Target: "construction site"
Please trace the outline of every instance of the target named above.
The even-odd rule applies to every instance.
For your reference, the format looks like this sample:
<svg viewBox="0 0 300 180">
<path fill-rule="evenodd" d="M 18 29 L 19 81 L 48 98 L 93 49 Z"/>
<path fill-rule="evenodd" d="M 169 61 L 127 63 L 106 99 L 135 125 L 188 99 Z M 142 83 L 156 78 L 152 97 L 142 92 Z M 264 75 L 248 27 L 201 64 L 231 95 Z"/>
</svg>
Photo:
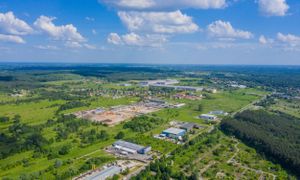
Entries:
<svg viewBox="0 0 300 180">
<path fill-rule="evenodd" d="M 133 117 L 137 116 L 154 112 L 166 107 L 164 102 L 158 102 L 148 101 L 146 102 L 140 102 L 135 104 L 129 105 L 125 105 L 112 107 L 108 109 L 101 108 L 93 109 L 94 110 L 80 111 L 73 114 L 78 118 L 85 119 L 95 122 L 98 122 L 109 126 L 113 126 Z"/>
</svg>

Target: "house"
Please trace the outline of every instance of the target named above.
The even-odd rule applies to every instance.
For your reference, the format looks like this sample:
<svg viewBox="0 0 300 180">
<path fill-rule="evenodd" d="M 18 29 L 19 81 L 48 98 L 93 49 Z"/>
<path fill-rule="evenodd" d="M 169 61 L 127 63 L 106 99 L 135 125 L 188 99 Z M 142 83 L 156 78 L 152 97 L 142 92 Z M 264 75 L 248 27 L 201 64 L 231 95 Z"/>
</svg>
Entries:
<svg viewBox="0 0 300 180">
<path fill-rule="evenodd" d="M 216 120 L 217 118 L 217 116 L 208 114 L 201 114 L 199 117 L 199 118 L 207 120 Z"/>
<path fill-rule="evenodd" d="M 177 128 L 170 128 L 165 130 L 161 133 L 163 134 L 167 137 L 175 139 L 179 139 L 177 138 L 184 136 L 186 134 L 186 130 Z"/>
</svg>

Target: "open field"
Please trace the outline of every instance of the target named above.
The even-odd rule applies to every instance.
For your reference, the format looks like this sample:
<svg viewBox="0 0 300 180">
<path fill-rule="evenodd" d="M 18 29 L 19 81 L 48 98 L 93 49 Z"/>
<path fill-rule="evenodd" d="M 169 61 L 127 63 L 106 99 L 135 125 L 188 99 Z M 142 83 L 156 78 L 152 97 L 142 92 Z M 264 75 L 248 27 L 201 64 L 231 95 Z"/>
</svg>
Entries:
<svg viewBox="0 0 300 180">
<path fill-rule="evenodd" d="M 1 138 L 6 140 L 1 142 L 0 177 L 11 179 L 68 179 L 90 170 L 94 167 L 100 168 L 104 165 L 121 159 L 108 153 L 104 149 L 110 146 L 116 141 L 121 139 L 139 144 L 143 146 L 151 146 L 153 151 L 160 157 L 167 155 L 185 146 L 152 137 L 170 127 L 170 121 L 176 121 L 196 123 L 204 127 L 192 133 L 188 133 L 187 142 L 196 139 L 199 135 L 204 134 L 203 141 L 215 138 L 217 143 L 201 144 L 201 151 L 196 145 L 174 156 L 174 169 L 178 171 L 185 170 L 187 177 L 197 170 L 204 178 L 209 177 L 216 178 L 216 176 L 237 177 L 239 171 L 246 171 L 240 177 L 259 176 L 256 170 L 262 170 L 261 177 L 287 177 L 286 172 L 282 170 L 274 171 L 269 169 L 275 165 L 259 157 L 255 151 L 247 149 L 245 145 L 220 133 L 209 136 L 219 126 L 214 122 L 210 122 L 199 118 L 198 116 L 212 111 L 221 110 L 230 114 L 235 112 L 260 99 L 269 92 L 265 91 L 260 88 L 232 89 L 221 88 L 217 93 L 164 90 L 138 86 L 138 81 L 132 81 L 128 79 L 124 81 L 68 74 L 63 78 L 64 74 L 57 75 L 53 74 L 48 76 L 34 77 L 32 92 L 34 96 L 19 97 L 20 101 L 16 102 L 16 97 L 11 97 L 7 91 L 0 93 L 0 117 L 8 117 L 9 121 L 4 118 L 0 124 Z M 111 126 L 81 119 L 80 115 L 76 118 L 71 115 L 77 112 L 89 112 L 93 114 L 92 110 L 100 108 L 106 112 L 113 111 L 118 117 L 112 115 L 111 119 L 116 118 L 116 123 Z M 185 105 L 179 108 L 172 107 L 162 108 L 150 107 L 142 103 L 151 98 L 163 100 L 171 104 L 185 103 Z M 206 78 L 177 78 L 186 80 L 180 84 L 210 87 L 212 82 L 202 81 Z M 103 115 L 101 113 L 91 117 L 85 115 L 84 119 L 90 118 L 99 122 L 109 118 Z M 203 94 L 203 98 L 173 98 L 177 93 L 184 93 L 191 97 L 199 97 Z M 122 83 L 129 83 L 133 86 L 124 87 Z"/>
<path fill-rule="evenodd" d="M 300 118 L 300 100 L 295 100 L 297 99 L 291 100 L 279 99 L 274 102 L 276 103 L 272 105 L 268 108 L 271 110 L 273 110 L 283 112 L 299 118 Z"/>
<path fill-rule="evenodd" d="M 160 132 L 166 128 L 169 124 L 165 124 L 150 131 L 142 135 L 122 128 L 122 124 L 112 127 L 107 127 L 96 125 L 89 125 L 81 130 L 80 131 L 84 130 L 86 132 L 89 130 L 94 129 L 98 132 L 104 130 L 108 132 L 109 140 L 101 141 L 83 147 L 77 132 L 75 132 L 70 134 L 68 139 L 57 142 L 55 142 L 48 147 L 52 149 L 58 149 L 67 144 L 71 144 L 70 152 L 66 155 L 60 156 L 52 160 L 48 160 L 46 157 L 34 158 L 32 157 L 34 153 L 29 151 L 25 159 L 23 153 L 11 156 L 8 158 L 1 160 L 1 168 L 5 167 L 5 171 L 1 173 L 1 176 L 17 177 L 24 172 L 28 174 L 47 169 L 55 163 L 56 159 L 59 159 L 67 164 L 56 170 L 59 174 L 71 168 L 75 169 L 79 169 L 85 161 L 93 157 L 104 157 L 109 156 L 102 151 L 97 151 L 111 144 L 114 142 L 114 136 L 121 130 L 126 134 L 124 138 L 145 145 L 150 145 L 154 148 L 152 149 L 165 153 L 169 152 L 177 146 L 171 143 L 158 140 L 153 138 L 152 135 Z M 174 110 L 165 109 L 152 114 L 168 120 L 177 119 L 182 121 L 204 123 L 203 121 L 195 117 L 201 113 L 217 109 L 223 109 L 228 112 L 233 111 L 242 107 L 258 97 L 250 95 L 244 95 L 240 93 L 235 94 L 227 92 L 221 92 L 223 93 L 213 94 L 211 99 L 205 99 L 198 102 L 185 100 L 177 102 L 183 102 L 187 104 L 186 106 L 180 109 L 172 109 Z M 1 115 L 8 115 L 11 117 L 16 114 L 19 114 L 24 122 L 32 125 L 44 123 L 49 119 L 53 118 L 55 110 L 57 110 L 57 106 L 50 106 L 64 103 L 64 101 L 40 101 L 40 102 L 28 104 L 10 105 L 2 105 L 1 108 Z M 64 111 L 61 113 L 69 113 L 84 109 L 88 109 L 92 107 L 107 107 L 117 105 L 123 105 L 135 100 L 133 99 L 119 99 L 111 100 L 98 98 L 91 101 L 91 105 L 88 107 L 84 107 L 76 108 Z M 43 136 L 47 137 L 47 139 L 55 139 L 58 133 L 55 131 L 56 125 L 55 126 L 46 128 L 43 131 Z M 200 102 L 204 106 L 203 110 L 201 112 L 197 111 L 197 106 Z M 9 123 L 0 125 L 3 130 L 9 126 Z M 44 173 L 43 177 L 54 177 L 49 173 Z M 105 163 L 111 158 L 107 158 L 102 162 Z M 26 160 L 26 165 L 25 168 L 22 162 Z"/>
</svg>

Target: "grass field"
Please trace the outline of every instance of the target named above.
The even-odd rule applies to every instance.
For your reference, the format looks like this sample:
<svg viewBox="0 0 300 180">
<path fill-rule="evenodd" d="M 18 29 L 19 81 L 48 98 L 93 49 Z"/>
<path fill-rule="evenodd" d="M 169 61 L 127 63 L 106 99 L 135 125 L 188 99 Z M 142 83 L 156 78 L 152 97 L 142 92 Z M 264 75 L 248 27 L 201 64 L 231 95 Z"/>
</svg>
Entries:
<svg viewBox="0 0 300 180">
<path fill-rule="evenodd" d="M 173 110 L 164 109 L 160 111 L 153 113 L 153 115 L 163 118 L 165 123 L 160 126 L 142 134 L 128 129 L 123 129 L 123 123 L 113 127 L 108 127 L 100 125 L 90 124 L 82 127 L 76 132 L 70 134 L 67 140 L 54 141 L 48 148 L 56 151 L 65 145 L 71 145 L 69 153 L 65 155 L 60 155 L 53 159 L 49 159 L 43 156 L 39 157 L 32 151 L 27 151 L 9 156 L 9 157 L 0 160 L 0 177 L 7 177 L 17 179 L 23 174 L 32 174 L 42 172 L 43 179 L 54 179 L 56 174 L 61 174 L 68 171 L 74 170 L 78 170 L 85 162 L 94 157 L 99 157 L 103 158 L 103 164 L 115 159 L 103 151 L 105 147 L 112 144 L 115 140 L 114 138 L 118 132 L 123 131 L 125 135 L 124 139 L 131 140 L 143 145 L 151 145 L 155 151 L 159 151 L 164 154 L 172 151 L 179 146 L 172 143 L 153 138 L 153 134 L 157 134 L 169 126 L 168 122 L 172 120 L 195 122 L 206 127 L 210 126 L 196 117 L 202 113 L 207 113 L 213 110 L 223 110 L 229 112 L 234 112 L 245 106 L 255 100 L 258 99 L 265 93 L 254 89 L 244 89 L 246 90 L 227 91 L 219 92 L 216 94 L 209 94 L 209 98 L 198 101 L 184 100 L 175 101 L 187 103 L 184 107 L 179 109 Z M 45 123 L 49 119 L 54 119 L 56 111 L 60 105 L 67 102 L 63 100 L 50 101 L 46 100 L 41 101 L 16 104 L 12 104 L 0 105 L 0 116 L 7 116 L 12 117 L 18 113 L 21 117 L 21 122 L 30 125 L 36 125 Z M 83 107 L 70 109 L 60 112 L 62 114 L 72 113 L 81 110 L 85 110 L 100 107 L 108 107 L 118 105 L 129 104 L 140 100 L 137 98 L 125 97 L 118 99 L 99 97 L 93 97 L 82 100 L 91 104 Z M 89 132 L 93 128 L 97 133 L 104 129 L 108 134 L 108 140 L 99 140 L 91 144 L 85 144 L 80 141 L 80 133 Z M 86 81 L 82 84 L 73 80 L 68 81 L 54 81 L 48 84 L 55 86 L 62 86 L 66 84 L 72 88 L 95 87 L 94 83 Z M 62 125 L 58 123 L 57 125 L 47 127 L 43 129 L 42 134 L 47 140 L 55 139 L 57 135 L 56 129 Z M 53 170 L 49 170 L 55 163 L 58 159 L 64 163 L 61 167 Z M 1 132 L 6 132 L 11 123 L 0 123 Z M 188 160 L 189 156 L 183 156 L 178 160 L 183 162 Z M 114 84 L 108 84 L 107 87 L 112 88 L 118 87 Z M 200 112 L 198 109 L 199 103 L 203 107 Z M 174 102 L 174 100 L 169 99 L 170 102 Z"/>
<path fill-rule="evenodd" d="M 272 110 L 274 110 L 286 113 L 296 117 L 300 118 L 300 100 L 292 100 L 278 99 L 275 104 L 271 105 L 271 107 L 268 107 Z"/>
</svg>

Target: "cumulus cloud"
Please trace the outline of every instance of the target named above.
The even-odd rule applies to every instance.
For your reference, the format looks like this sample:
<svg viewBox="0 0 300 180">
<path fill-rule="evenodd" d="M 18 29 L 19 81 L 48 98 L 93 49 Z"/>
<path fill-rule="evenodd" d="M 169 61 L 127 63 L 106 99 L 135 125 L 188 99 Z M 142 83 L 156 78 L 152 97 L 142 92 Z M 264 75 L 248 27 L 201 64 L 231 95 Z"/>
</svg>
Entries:
<svg viewBox="0 0 300 180">
<path fill-rule="evenodd" d="M 36 27 L 41 31 L 48 34 L 50 36 L 54 39 L 57 40 L 69 41 L 70 43 L 74 43 L 74 44 L 85 41 L 85 38 L 78 32 L 76 27 L 74 25 L 70 24 L 65 25 L 57 26 L 53 23 L 54 17 L 49 17 L 41 15 L 34 23 L 35 27 Z"/>
<path fill-rule="evenodd" d="M 298 46 L 300 46 L 300 36 L 298 36 L 291 34 L 283 34 L 279 32 L 278 34 L 277 32 L 277 40 L 281 42 L 289 45 L 293 47 Z"/>
<path fill-rule="evenodd" d="M 140 32 L 163 33 L 191 33 L 196 31 L 200 28 L 193 22 L 192 17 L 191 17 L 184 14 L 183 15 L 181 11 L 177 10 L 178 11 L 168 12 L 136 12 L 138 11 L 131 12 L 133 11 L 129 12 L 124 11 L 118 12 L 118 14 L 121 20 L 126 26 L 130 31 L 135 32 L 140 31 Z"/>
<path fill-rule="evenodd" d="M 226 22 L 219 20 L 212 23 L 207 26 L 207 31 L 210 36 L 215 37 L 222 39 L 234 39 L 238 38 L 245 39 L 249 39 L 253 37 L 253 35 L 251 32 L 237 29 L 234 29 L 230 22 Z"/>
<path fill-rule="evenodd" d="M 99 2 L 104 2 L 104 3 L 117 8 L 120 9 L 124 9 L 145 10 L 159 10 L 168 9 L 168 10 L 172 9 L 174 10 L 186 8 L 203 9 L 218 9 L 223 8 L 227 6 L 226 0 L 99 0 Z"/>
<path fill-rule="evenodd" d="M 116 45 L 124 45 L 133 46 L 152 47 L 160 47 L 163 43 L 167 42 L 167 38 L 163 35 L 153 34 L 148 34 L 144 36 L 142 36 L 132 32 L 132 33 L 125 34 L 121 36 L 116 33 L 110 33 L 107 39 L 108 43 L 110 43 Z"/>
<path fill-rule="evenodd" d="M 258 2 L 260 11 L 265 15 L 268 16 L 282 16 L 286 15 L 287 12 L 289 8 L 289 6 L 286 1 L 287 0 L 259 0 Z"/>
<path fill-rule="evenodd" d="M 107 39 L 108 43 L 115 44 L 113 45 L 118 45 L 122 44 L 122 40 L 120 36 L 116 33 L 110 33 Z"/>
<path fill-rule="evenodd" d="M 264 45 L 269 44 L 271 44 L 275 41 L 273 39 L 267 38 L 263 35 L 261 35 L 258 40 L 259 40 L 259 43 Z"/>
<path fill-rule="evenodd" d="M 17 18 L 15 16 L 13 13 L 14 12 L 8 12 L 6 13 L 0 13 L 0 32 L 7 34 L 16 35 L 26 35 L 32 33 L 33 29 L 24 21 Z"/>
<path fill-rule="evenodd" d="M 72 24 L 63 25 L 59 26 L 56 25 L 52 22 L 57 18 L 53 17 L 49 17 L 41 15 L 34 23 L 34 26 L 39 30 L 47 34 L 52 38 L 55 40 L 58 40 L 63 41 L 65 46 L 71 48 L 76 48 L 85 47 L 89 49 L 93 49 L 93 46 L 83 43 L 87 41 L 86 40 L 78 31 L 76 27 Z"/>
<path fill-rule="evenodd" d="M 24 44 L 25 42 L 22 37 L 14 35 L 10 35 L 0 34 L 0 41 L 5 42 L 11 42 L 20 44 Z"/>
<path fill-rule="evenodd" d="M 275 48 L 279 48 L 284 50 L 293 51 L 300 51 L 300 36 L 295 35 L 291 34 L 285 34 L 278 32 L 275 38 L 266 38 L 264 35 L 260 36 L 259 41 L 262 45 L 267 45 L 270 47 Z"/>
</svg>

